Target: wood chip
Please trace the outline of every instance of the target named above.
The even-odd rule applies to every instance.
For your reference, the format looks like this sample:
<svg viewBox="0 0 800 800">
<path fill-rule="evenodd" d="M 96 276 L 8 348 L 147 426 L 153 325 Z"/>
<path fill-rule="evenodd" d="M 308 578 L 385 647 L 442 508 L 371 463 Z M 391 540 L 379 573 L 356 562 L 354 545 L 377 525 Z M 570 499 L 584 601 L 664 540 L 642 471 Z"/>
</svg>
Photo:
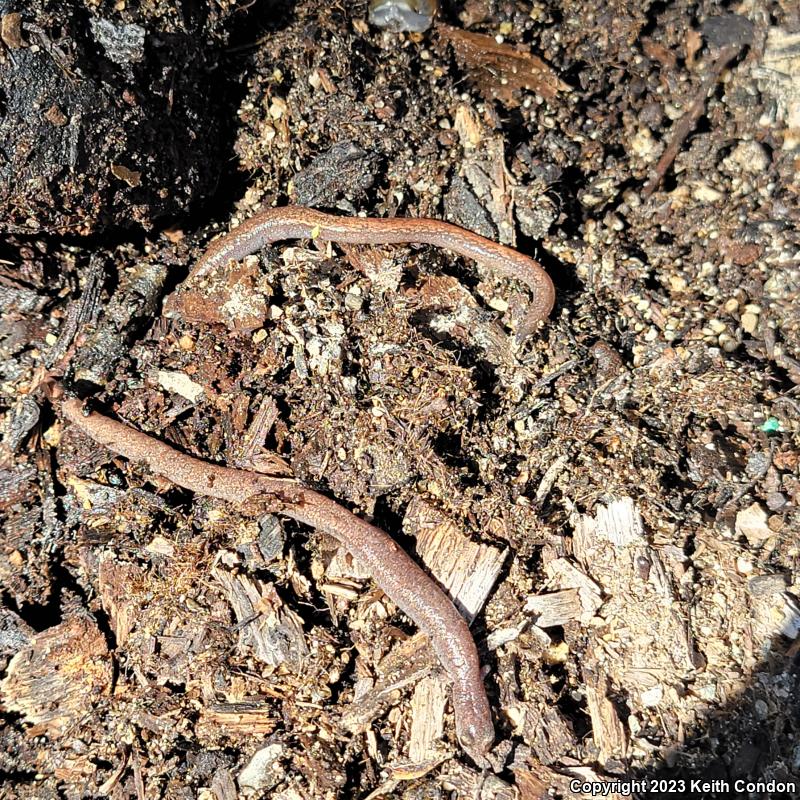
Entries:
<svg viewBox="0 0 800 800">
<path fill-rule="evenodd" d="M 435 760 L 436 751 L 440 748 L 444 729 L 443 718 L 448 695 L 447 683 L 441 675 L 423 677 L 415 687 L 411 702 L 411 726 L 408 750 L 410 761 L 418 763 Z"/>
<path fill-rule="evenodd" d="M 409 504 L 404 520 L 404 530 L 416 537 L 418 555 L 430 571 L 444 587 L 461 613 L 471 622 L 480 611 L 499 575 L 508 552 L 488 545 L 473 542 L 440 512 L 421 498 L 416 498 Z"/>
<path fill-rule="evenodd" d="M 586 669 L 584 673 L 586 680 L 586 693 L 587 705 L 592 724 L 592 735 L 599 752 L 598 762 L 603 766 L 611 759 L 625 760 L 628 752 L 628 742 L 625 727 L 620 719 L 615 705 L 608 697 L 610 685 L 606 673 L 600 672 L 596 675 Z"/>
<path fill-rule="evenodd" d="M 293 610 L 285 606 L 271 583 L 263 583 L 243 575 L 234 574 L 218 565 L 212 569 L 212 575 L 224 587 L 239 624 L 239 646 L 241 650 L 250 651 L 261 661 L 273 667 L 286 663 L 298 669 L 309 652 L 302 626 L 302 620 Z"/>
<path fill-rule="evenodd" d="M 540 628 L 545 628 L 563 625 L 579 619 L 582 615 L 583 610 L 577 589 L 569 589 L 547 594 L 537 595 L 529 597 L 525 605 L 525 611 L 535 615 L 534 623 Z"/>
<path fill-rule="evenodd" d="M 397 700 L 399 691 L 410 685 L 415 685 L 429 673 L 435 662 L 427 637 L 420 633 L 396 646 L 380 663 L 377 669 L 379 676 L 374 682 L 361 682 L 357 687 L 356 696 L 352 702 L 344 706 L 340 719 L 343 727 L 353 733 L 365 731 L 372 721 L 385 711 L 386 707 Z"/>
<path fill-rule="evenodd" d="M 216 737 L 221 729 L 229 735 L 252 736 L 266 736 L 275 730 L 278 720 L 274 718 L 273 712 L 266 703 L 254 701 L 237 702 L 213 704 L 203 709 L 198 727 L 198 735 L 202 738 L 209 736 Z"/>
<path fill-rule="evenodd" d="M 30 645 L 19 651 L 10 661 L 4 678 L 0 684 L 0 698 L 7 709 L 18 712 L 31 725 L 30 736 L 47 735 L 54 738 L 61 736 L 91 712 L 93 701 L 110 692 L 113 676 L 113 667 L 104 636 L 92 619 L 88 616 L 71 618 L 36 635 Z"/>
</svg>

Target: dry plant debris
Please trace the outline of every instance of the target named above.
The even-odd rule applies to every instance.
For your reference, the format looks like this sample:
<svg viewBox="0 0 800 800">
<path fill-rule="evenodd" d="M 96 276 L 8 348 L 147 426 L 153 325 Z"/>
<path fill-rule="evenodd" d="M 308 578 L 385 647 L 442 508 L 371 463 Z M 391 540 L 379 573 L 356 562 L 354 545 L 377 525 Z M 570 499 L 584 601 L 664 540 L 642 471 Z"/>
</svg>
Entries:
<svg viewBox="0 0 800 800">
<path fill-rule="evenodd" d="M 371 29 L 357 4 L 271 3 L 269 20 L 258 4 L 200 3 L 203 19 L 175 18 L 175 4 L 158 1 L 146 9 L 77 2 L 83 22 L 103 14 L 125 38 L 97 31 L 119 59 L 138 52 L 131 25 L 198 26 L 210 79 L 197 82 L 209 122 L 222 121 L 229 138 L 209 152 L 210 128 L 200 131 L 194 153 L 160 153 L 179 166 L 200 155 L 206 169 L 155 200 L 147 163 L 110 152 L 99 185 L 118 192 L 80 197 L 88 216 L 65 221 L 84 231 L 124 212 L 141 221 L 224 175 L 210 196 L 165 232 L 86 239 L 23 232 L 5 237 L 0 262 L 0 778 L 11 778 L 13 800 L 82 797 L 325 800 L 343 797 L 524 798 L 581 796 L 572 781 L 600 784 L 631 775 L 680 779 L 797 781 L 800 479 L 800 267 L 796 3 L 660 4 L 472 0 L 442 6 L 443 33 L 396 35 Z M 491 772 L 476 769 L 457 747 L 447 687 L 427 642 L 335 540 L 270 513 L 247 515 L 220 501 L 194 495 L 78 437 L 58 416 L 57 381 L 76 386 L 109 414 L 204 460 L 298 480 L 388 530 L 426 568 L 451 572 L 471 614 L 498 733 Z M 557 281 L 558 307 L 538 337 L 518 350 L 508 339 L 524 310 L 524 290 L 431 248 L 274 247 L 228 269 L 198 322 L 163 319 L 161 305 L 214 237 L 264 208 L 292 202 L 346 215 L 433 217 L 457 222 L 540 259 Z M 56 28 L 11 12 L 0 19 L 0 63 L 11 72 L 29 58 L 67 81 L 86 42 L 67 41 L 82 27 Z M 62 143 L 88 123 L 67 103 L 45 103 L 30 122 Z M 70 172 L 60 207 L 26 209 L 10 221 L 64 222 L 82 186 Z M 124 118 L 141 118 L 120 64 L 92 84 L 112 88 Z M 173 121 L 187 108 L 176 82 Z M 173 86 L 168 57 L 156 87 Z M 641 191 L 662 166 L 649 197 Z"/>
</svg>

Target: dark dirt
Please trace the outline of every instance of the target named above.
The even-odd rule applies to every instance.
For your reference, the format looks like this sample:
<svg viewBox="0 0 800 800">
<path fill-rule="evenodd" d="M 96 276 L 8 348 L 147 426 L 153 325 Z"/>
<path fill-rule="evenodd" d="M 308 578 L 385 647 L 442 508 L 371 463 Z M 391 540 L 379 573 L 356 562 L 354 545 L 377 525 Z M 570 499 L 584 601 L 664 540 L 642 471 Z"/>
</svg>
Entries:
<svg viewBox="0 0 800 800">
<path fill-rule="evenodd" d="M 531 3 L 482 0 L 442 4 L 441 26 L 421 35 L 384 34 L 366 25 L 366 4 L 197 2 L 182 16 L 161 2 L 115 11 L 112 3 L 78 3 L 68 22 L 54 4 L 0 5 L 3 15 L 22 10 L 19 42 L 11 19 L 0 44 L 3 226 L 8 233 L 0 254 L 0 709 L 0 796 L 27 798 L 401 798 L 582 796 L 568 782 L 636 776 L 686 782 L 685 797 L 792 797 L 797 791 L 736 791 L 734 780 L 800 781 L 798 698 L 800 434 L 800 15 L 796 3 Z M 423 500 L 470 540 L 510 551 L 474 628 L 498 731 L 494 774 L 482 774 L 457 747 L 450 710 L 436 695 L 437 668 L 400 612 L 323 536 L 274 516 L 256 517 L 180 490 L 98 447 L 60 422 L 56 380 L 108 413 L 205 459 L 292 475 L 378 524 L 414 553 L 410 508 Z M 536 256 L 556 281 L 559 303 L 538 336 L 518 350 L 511 334 L 525 311 L 525 289 L 430 248 L 275 246 L 233 268 L 212 298 L 230 324 L 166 320 L 158 309 L 214 235 L 265 207 L 292 202 L 340 212 L 446 218 Z M 91 18 L 146 28 L 143 61 L 115 65 L 90 44 Z M 412 728 L 433 707 L 432 741 L 420 751 Z M 9 75 L 38 74 L 40 105 Z M 538 609 L 556 597 L 564 604 L 548 622 Z M 141 172 L 137 186 L 110 164 Z M 137 104 L 120 102 L 127 84 L 136 88 Z M 76 162 L 68 142 L 76 134 L 84 144 Z M 69 70 L 42 41 L 70 56 Z M 691 793 L 690 780 L 721 781 Z M 242 334 L 241 316 L 259 323 Z"/>
</svg>

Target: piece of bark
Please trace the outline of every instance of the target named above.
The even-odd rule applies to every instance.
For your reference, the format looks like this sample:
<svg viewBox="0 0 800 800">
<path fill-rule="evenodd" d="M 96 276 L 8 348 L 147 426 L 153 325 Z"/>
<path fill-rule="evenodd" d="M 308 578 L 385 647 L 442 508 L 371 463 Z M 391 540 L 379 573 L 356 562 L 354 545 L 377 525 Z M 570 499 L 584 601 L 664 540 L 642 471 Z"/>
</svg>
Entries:
<svg viewBox="0 0 800 800">
<path fill-rule="evenodd" d="M 452 760 L 441 776 L 442 786 L 460 798 L 468 798 L 472 800 L 520 800 L 516 788 L 508 783 L 497 775 L 485 771 L 480 772 L 464 766 L 458 762 Z"/>
<path fill-rule="evenodd" d="M 212 779 L 210 788 L 214 796 L 215 800 L 238 800 L 239 796 L 232 776 L 229 770 L 224 768 L 216 770 Z"/>
<path fill-rule="evenodd" d="M 119 285 L 109 302 L 104 306 L 102 318 L 78 348 L 73 359 L 76 380 L 102 385 L 111 373 L 120 358 L 127 354 L 130 343 L 146 321 L 157 312 L 163 286 L 168 270 L 165 256 L 168 252 L 164 251 L 150 261 L 141 261 L 128 270 L 121 271 Z"/>
<path fill-rule="evenodd" d="M 0 511 L 23 500 L 33 497 L 33 486 L 36 476 L 36 469 L 31 464 L 20 464 L 7 469 L 0 469 Z"/>
<path fill-rule="evenodd" d="M 513 216 L 513 190 L 516 182 L 506 166 L 505 155 L 505 143 L 502 137 L 491 135 L 473 107 L 463 104 L 457 108 L 454 123 L 464 154 L 458 170 L 458 175 L 445 201 L 447 219 L 489 238 L 496 238 L 502 243 L 514 247 L 516 240 L 516 233 Z"/>
<path fill-rule="evenodd" d="M 11 456 L 18 451 L 22 443 L 34 427 L 39 422 L 40 412 L 38 404 L 30 395 L 22 395 L 16 400 L 11 408 L 6 414 L 3 426 L 2 437 L 0 444 L 0 463 L 10 463 Z"/>
<path fill-rule="evenodd" d="M 6 708 L 19 713 L 31 726 L 30 735 L 62 736 L 90 713 L 94 700 L 110 692 L 113 678 L 113 667 L 104 636 L 90 617 L 76 616 L 35 635 L 30 644 L 16 654 L 9 663 L 5 678 L 0 683 L 0 697 Z"/>
<path fill-rule="evenodd" d="M 106 551 L 101 555 L 98 567 L 98 592 L 104 610 L 107 614 L 113 630 L 117 647 L 124 647 L 141 612 L 141 607 L 134 599 L 138 587 L 144 577 L 144 570 L 133 564 L 119 563 L 113 553 Z"/>
<path fill-rule="evenodd" d="M 83 289 L 80 298 L 69 303 L 57 340 L 52 347 L 45 351 L 44 360 L 46 367 L 62 374 L 74 341 L 83 328 L 96 322 L 101 311 L 100 294 L 105 276 L 102 256 L 94 254 L 90 258 L 89 265 L 81 274 Z"/>
<path fill-rule="evenodd" d="M 6 660 L 29 645 L 35 637 L 35 630 L 13 611 L 5 607 L 0 607 L 0 671 L 5 671 Z"/>
<path fill-rule="evenodd" d="M 232 465 L 241 468 L 262 471 L 259 467 L 265 456 L 264 452 L 266 440 L 279 416 L 279 409 L 273 397 L 268 394 L 254 399 L 257 409 L 243 436 L 237 442 L 232 449 Z M 286 468 L 284 472 L 278 472 L 271 470 L 269 474 L 289 474 L 290 470 Z"/>
<path fill-rule="evenodd" d="M 440 37 L 451 45 L 457 58 L 486 99 L 496 99 L 510 107 L 518 106 L 524 91 L 534 92 L 545 99 L 551 100 L 560 92 L 569 88 L 548 64 L 533 54 L 516 49 L 507 43 L 499 43 L 493 36 L 473 33 L 439 23 L 436 28 Z"/>
<path fill-rule="evenodd" d="M 612 501 L 606 505 L 598 504 L 592 523 L 579 526 L 576 532 L 575 552 L 580 559 L 580 552 L 584 550 L 585 536 L 607 541 L 618 547 L 622 547 L 635 543 L 646 543 L 646 536 L 640 514 L 631 497 L 623 497 Z"/>
<path fill-rule="evenodd" d="M 249 256 L 239 261 L 230 261 L 211 274 L 182 284 L 176 292 L 169 297 L 165 304 L 167 316 L 176 317 L 192 322 L 225 324 L 229 330 L 244 333 L 253 331 L 261 327 L 267 319 L 269 290 L 262 278 L 258 256 Z"/>
</svg>

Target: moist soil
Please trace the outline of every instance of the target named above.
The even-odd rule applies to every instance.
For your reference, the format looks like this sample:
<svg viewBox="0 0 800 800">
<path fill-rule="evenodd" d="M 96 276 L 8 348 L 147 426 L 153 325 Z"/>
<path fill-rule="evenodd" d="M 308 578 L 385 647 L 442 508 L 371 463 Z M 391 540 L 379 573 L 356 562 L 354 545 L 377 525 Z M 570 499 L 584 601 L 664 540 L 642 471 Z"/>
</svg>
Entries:
<svg viewBox="0 0 800 800">
<path fill-rule="evenodd" d="M 800 499 L 800 12 L 795 2 L 525 2 L 485 0 L 443 3 L 435 27 L 422 34 L 385 33 L 367 24 L 367 3 L 196 3 L 190 12 L 166 3 L 87 2 L 0 4 L 3 138 L 0 292 L 0 797 L 19 798 L 523 798 L 588 796 L 601 782 L 638 778 L 640 797 L 796 797 L 800 791 L 798 503 Z M 446 677 L 413 625 L 331 538 L 274 514 L 255 514 L 185 491 L 94 443 L 61 420 L 60 399 L 68 395 L 203 460 L 293 477 L 385 529 L 459 599 L 452 575 L 474 580 L 474 623 L 497 733 L 489 771 L 477 768 L 457 745 Z M 528 288 L 435 248 L 344 246 L 298 241 L 271 245 L 217 276 L 190 314 L 165 316 L 161 309 L 213 237 L 267 207 L 292 203 L 352 216 L 439 217 L 537 257 L 556 283 L 558 302 L 549 320 L 521 344 L 513 337 L 530 299 Z M 421 541 L 424 529 L 458 557 L 445 572 Z"/>
</svg>

